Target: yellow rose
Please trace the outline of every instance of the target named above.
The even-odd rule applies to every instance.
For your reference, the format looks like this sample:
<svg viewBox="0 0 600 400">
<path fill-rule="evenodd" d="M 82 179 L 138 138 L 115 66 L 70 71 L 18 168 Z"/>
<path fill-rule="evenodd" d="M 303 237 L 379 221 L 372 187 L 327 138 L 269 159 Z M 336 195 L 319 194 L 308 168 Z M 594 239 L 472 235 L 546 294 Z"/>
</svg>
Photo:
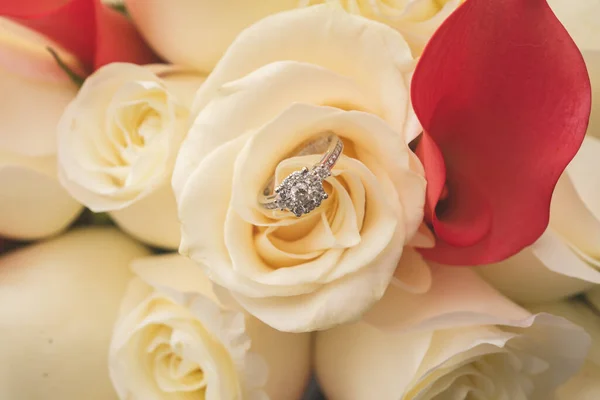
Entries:
<svg viewBox="0 0 600 400">
<path fill-rule="evenodd" d="M 178 248 L 180 237 L 175 200 L 169 183 L 176 155 L 187 131 L 190 105 L 195 92 L 205 78 L 197 74 L 172 66 L 163 65 L 143 66 L 121 63 L 114 63 L 100 69 L 87 79 L 77 96 L 65 111 L 58 128 L 58 156 L 61 182 L 71 195 L 95 212 L 108 212 L 122 229 L 151 245 L 169 248 Z"/>
<path fill-rule="evenodd" d="M 259 399 L 283 400 L 300 398 L 310 374 L 311 334 L 293 334 L 276 331 L 252 317 L 222 305 L 213 292 L 211 283 L 191 261 L 178 255 L 165 255 L 136 260 L 133 265 L 137 278 L 132 281 L 124 298 L 120 317 L 113 336 L 110 359 L 111 376 L 122 400 L 198 399 L 217 400 Z"/>
<path fill-rule="evenodd" d="M 181 252 L 200 264 L 212 280 L 228 289 L 247 311 L 273 327 L 286 331 L 307 331 L 325 328 L 357 319 L 382 296 L 394 273 L 405 243 L 411 240 L 422 221 L 425 184 L 421 164 L 406 144 L 420 132 L 409 103 L 408 86 L 415 62 L 400 33 L 384 25 L 326 6 L 316 6 L 270 16 L 240 35 L 197 94 L 193 108 L 199 112 L 179 153 L 173 177 L 182 228 Z M 270 211 L 259 206 L 258 196 L 273 173 L 278 184 L 291 172 L 318 163 L 320 155 L 290 156 L 298 146 L 319 136 L 324 132 L 334 132 L 345 141 L 345 151 L 324 185 L 330 196 L 317 210 L 299 219 L 288 212 Z M 427 276 L 427 266 L 422 263 L 415 268 L 415 274 Z"/>
<path fill-rule="evenodd" d="M 561 318 L 546 314 L 532 315 L 500 295 L 468 269 L 433 266 L 433 283 L 430 291 L 424 294 L 410 294 L 391 286 L 381 302 L 377 304 L 364 320 L 354 324 L 334 328 L 317 334 L 315 364 L 317 377 L 328 399 L 335 400 L 436 400 L 441 399 L 464 400 L 472 398 L 518 400 L 550 400 L 557 387 L 575 374 L 582 365 L 589 347 L 589 338 L 583 330 Z"/>
</svg>

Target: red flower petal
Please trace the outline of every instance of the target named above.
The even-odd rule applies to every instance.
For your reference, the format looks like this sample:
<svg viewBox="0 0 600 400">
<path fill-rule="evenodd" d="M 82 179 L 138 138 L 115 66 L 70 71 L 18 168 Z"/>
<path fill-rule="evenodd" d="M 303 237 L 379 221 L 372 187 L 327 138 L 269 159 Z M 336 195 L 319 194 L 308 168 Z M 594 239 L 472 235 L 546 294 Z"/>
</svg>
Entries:
<svg viewBox="0 0 600 400">
<path fill-rule="evenodd" d="M 159 61 L 158 58 L 146 44 L 132 23 L 120 13 L 102 4 L 98 0 L 96 3 L 96 40 L 95 69 L 107 64 L 120 61 L 141 64 L 146 64 Z"/>
<path fill-rule="evenodd" d="M 72 0 L 0 0 L 0 15 L 18 18 L 26 18 L 34 16 L 40 16 L 54 11 L 70 2 Z"/>
<path fill-rule="evenodd" d="M 74 54 L 85 64 L 96 69 L 111 62 L 120 61 L 142 64 L 157 61 L 156 57 L 144 42 L 129 20 L 117 12 L 102 4 L 100 0 L 0 0 L 0 15 L 11 17 L 18 22 L 42 33 L 63 46 Z"/>
<path fill-rule="evenodd" d="M 536 240 L 547 227 L 552 192 L 559 177 L 580 146 L 585 134 L 591 107 L 591 88 L 584 61 L 576 46 L 544 0 L 467 0 L 439 29 L 429 43 L 414 74 L 411 91 L 414 108 L 426 133 L 419 144 L 417 152 L 425 167 L 428 184 L 426 215 L 437 236 L 436 248 L 422 250 L 423 255 L 430 260 L 453 265 L 473 265 L 496 262 L 509 257 Z M 447 199 L 439 200 L 446 184 Z"/>
</svg>

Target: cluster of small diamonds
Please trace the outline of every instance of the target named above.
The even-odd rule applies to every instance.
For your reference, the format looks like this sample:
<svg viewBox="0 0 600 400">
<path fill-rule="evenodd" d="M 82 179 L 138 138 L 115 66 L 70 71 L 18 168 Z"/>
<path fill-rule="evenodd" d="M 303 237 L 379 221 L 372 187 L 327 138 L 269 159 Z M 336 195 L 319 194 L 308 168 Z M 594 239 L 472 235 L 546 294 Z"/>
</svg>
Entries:
<svg viewBox="0 0 600 400">
<path fill-rule="evenodd" d="M 319 166 L 309 171 L 308 168 L 304 168 L 300 171 L 296 171 L 286 177 L 282 183 L 274 189 L 278 196 L 276 201 L 277 207 L 282 210 L 288 210 L 298 217 L 308 213 L 319 207 L 323 200 L 327 199 L 328 196 L 323 187 L 323 180 L 330 175 L 329 169 Z"/>
</svg>

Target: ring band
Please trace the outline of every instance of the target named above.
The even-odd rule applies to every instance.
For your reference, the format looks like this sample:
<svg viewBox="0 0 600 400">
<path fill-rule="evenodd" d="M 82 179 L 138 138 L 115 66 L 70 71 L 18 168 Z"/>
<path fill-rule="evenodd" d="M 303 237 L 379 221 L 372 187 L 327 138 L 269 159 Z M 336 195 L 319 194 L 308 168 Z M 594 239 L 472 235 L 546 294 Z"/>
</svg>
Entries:
<svg viewBox="0 0 600 400">
<path fill-rule="evenodd" d="M 301 156 L 325 151 L 320 161 L 310 169 L 305 167 L 288 175 L 278 186 L 274 188 L 275 177 L 273 175 L 266 184 L 263 192 L 259 194 L 259 204 L 267 210 L 291 211 L 297 218 L 309 213 L 318 207 L 328 196 L 323 187 L 323 181 L 331 175 L 331 171 L 342 153 L 344 148 L 343 141 L 334 133 L 328 132 L 305 146 L 293 156 Z"/>
</svg>

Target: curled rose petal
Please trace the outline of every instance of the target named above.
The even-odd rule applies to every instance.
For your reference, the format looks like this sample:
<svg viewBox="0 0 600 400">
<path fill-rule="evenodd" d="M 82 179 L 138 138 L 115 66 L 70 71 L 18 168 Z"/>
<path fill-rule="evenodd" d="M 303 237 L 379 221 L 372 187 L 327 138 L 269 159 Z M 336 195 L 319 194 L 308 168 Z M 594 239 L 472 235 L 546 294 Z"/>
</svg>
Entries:
<svg viewBox="0 0 600 400">
<path fill-rule="evenodd" d="M 156 61 L 156 57 L 142 39 L 132 24 L 122 15 L 103 4 L 98 0 L 29 0 L 16 2 L 12 0 L 0 0 L 0 16 L 6 16 L 47 36 L 72 52 L 87 65 L 95 69 L 112 62 L 121 61 L 141 64 L 150 63 Z"/>
<path fill-rule="evenodd" d="M 435 248 L 422 250 L 422 254 L 428 259 L 450 265 L 475 265 L 502 260 L 534 242 L 544 231 L 548 223 L 551 194 L 559 177 L 580 146 L 587 127 L 591 105 L 591 92 L 589 79 L 581 53 L 550 9 L 545 0 L 524 1 L 516 0 L 489 1 L 485 0 L 468 0 L 442 25 L 428 44 L 412 80 L 412 98 L 415 110 L 426 134 L 420 143 L 418 152 L 425 165 L 428 182 L 428 204 L 429 222 L 438 236 Z M 440 200 L 443 190 L 448 195 Z"/>
</svg>

